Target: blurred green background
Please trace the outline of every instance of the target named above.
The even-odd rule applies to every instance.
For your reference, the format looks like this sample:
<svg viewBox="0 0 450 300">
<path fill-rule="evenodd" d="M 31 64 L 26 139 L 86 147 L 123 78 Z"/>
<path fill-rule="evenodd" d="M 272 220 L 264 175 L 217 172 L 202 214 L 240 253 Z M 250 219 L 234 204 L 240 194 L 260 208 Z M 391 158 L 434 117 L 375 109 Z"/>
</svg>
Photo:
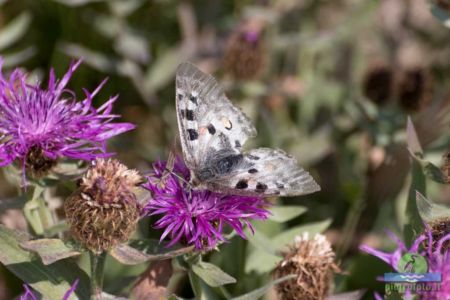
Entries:
<svg viewBox="0 0 450 300">
<path fill-rule="evenodd" d="M 46 83 L 49 69 L 53 68 L 62 77 L 72 59 L 83 58 L 84 62 L 68 85 L 82 98 L 82 87 L 92 91 L 106 76 L 110 79 L 94 102 L 98 106 L 111 95 L 120 94 L 114 110 L 125 120 L 136 124 L 138 129 L 113 139 L 109 146 L 124 163 L 145 172 L 155 159 L 165 159 L 178 133 L 175 114 L 174 91 L 175 69 L 180 62 L 191 61 L 207 72 L 215 75 L 231 100 L 248 114 L 258 129 L 258 137 L 245 145 L 281 148 L 294 156 L 317 180 L 322 188 L 321 192 L 299 198 L 273 199 L 277 203 L 306 206 L 307 212 L 285 224 L 270 221 L 256 224 L 257 230 L 270 237 L 300 232 L 299 226 L 312 226 L 313 230 L 324 230 L 336 250 L 343 273 L 336 276 L 335 293 L 367 287 L 367 299 L 371 299 L 371 290 L 384 290 L 375 277 L 390 269 L 379 260 L 360 253 L 357 247 L 362 243 L 390 250 L 393 246 L 382 230 L 388 228 L 400 234 L 405 220 L 405 208 L 410 182 L 410 157 L 405 145 L 407 115 L 412 117 L 427 159 L 440 167 L 449 144 L 450 98 L 450 31 L 430 11 L 446 13 L 448 2 L 440 1 L 440 8 L 431 2 L 412 0 L 333 0 L 226 1 L 124 0 L 2 0 L 0 8 L 0 52 L 4 60 L 4 74 L 17 67 L 27 70 L 32 78 Z M 245 241 L 235 238 L 218 252 L 209 255 L 209 259 L 238 279 L 238 283 L 227 287 L 232 296 L 252 290 L 267 281 L 274 262 L 266 258 Z M 106 274 L 106 290 L 117 293 L 130 289 L 125 274 L 132 279 L 146 268 L 127 268 L 111 261 Z M 9 299 L 21 292 L 21 282 L 2 267 L 0 275 L 0 299 Z M 430 182 L 427 196 L 435 201 L 450 202 L 450 187 Z M 24 228 L 19 209 L 2 210 L 0 221 L 10 227 Z M 0 184 L 0 199 L 12 197 L 17 191 L 3 178 Z M 159 232 L 151 229 L 151 219 L 140 225 L 141 235 L 158 237 Z"/>
</svg>

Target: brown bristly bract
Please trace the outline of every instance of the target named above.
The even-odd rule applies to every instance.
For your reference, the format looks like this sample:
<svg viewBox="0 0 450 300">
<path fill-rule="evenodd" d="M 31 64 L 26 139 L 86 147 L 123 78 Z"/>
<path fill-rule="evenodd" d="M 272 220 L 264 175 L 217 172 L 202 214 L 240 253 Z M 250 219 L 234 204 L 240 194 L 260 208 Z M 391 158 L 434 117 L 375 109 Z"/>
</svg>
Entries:
<svg viewBox="0 0 450 300">
<path fill-rule="evenodd" d="M 47 157 L 44 153 L 43 149 L 38 146 L 32 146 L 26 156 L 25 165 L 27 173 L 30 177 L 35 179 L 39 179 L 43 177 L 48 174 L 51 169 L 57 165 L 57 161 Z"/>
<path fill-rule="evenodd" d="M 97 159 L 92 167 L 91 166 L 82 178 L 78 188 L 65 202 L 64 206 L 67 219 L 73 236 L 77 240 L 85 247 L 95 253 L 100 253 L 108 250 L 120 243 L 126 242 L 135 229 L 140 215 L 140 206 L 133 191 L 138 184 L 143 181 L 137 170 L 131 170 L 117 160 L 111 159 Z"/>
</svg>

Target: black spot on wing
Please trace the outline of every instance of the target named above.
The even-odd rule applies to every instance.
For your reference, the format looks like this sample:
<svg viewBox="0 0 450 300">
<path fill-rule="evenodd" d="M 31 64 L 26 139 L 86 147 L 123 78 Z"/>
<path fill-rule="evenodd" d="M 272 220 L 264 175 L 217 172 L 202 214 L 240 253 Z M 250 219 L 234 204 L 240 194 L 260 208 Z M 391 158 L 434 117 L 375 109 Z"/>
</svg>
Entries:
<svg viewBox="0 0 450 300">
<path fill-rule="evenodd" d="M 262 193 L 266 191 L 268 187 L 266 184 L 259 182 L 258 182 L 256 186 L 256 192 L 258 192 Z"/>
<path fill-rule="evenodd" d="M 194 129 L 187 129 L 188 137 L 189 135 L 189 140 L 191 140 L 192 141 L 197 139 L 198 137 L 198 132 Z"/>
<path fill-rule="evenodd" d="M 185 109 L 181 109 L 180 112 L 182 118 L 186 118 L 186 110 Z"/>
<path fill-rule="evenodd" d="M 235 147 L 238 148 L 242 147 L 241 143 L 237 140 L 235 142 Z"/>
<path fill-rule="evenodd" d="M 183 95 L 181 94 L 179 94 L 177 95 L 179 100 L 181 101 L 183 99 Z"/>
<path fill-rule="evenodd" d="M 213 124 L 209 124 L 207 127 L 208 131 L 211 135 L 214 135 L 216 132 L 216 130 Z"/>
<path fill-rule="evenodd" d="M 277 188 L 282 189 L 284 189 L 284 185 L 279 183 L 276 183 Z"/>
<path fill-rule="evenodd" d="M 236 184 L 236 188 L 239 189 L 246 189 L 248 186 L 247 180 L 243 179 L 242 179 Z"/>
<path fill-rule="evenodd" d="M 258 172 L 258 170 L 254 168 L 250 169 L 249 168 L 248 173 L 249 173 L 253 174 Z"/>
<path fill-rule="evenodd" d="M 251 160 L 259 160 L 260 158 L 260 157 L 253 155 L 249 155 L 251 154 L 247 155 L 247 157 Z"/>
<path fill-rule="evenodd" d="M 190 121 L 193 121 L 195 119 L 194 112 L 193 110 L 186 110 L 185 115 L 186 113 L 186 119 Z"/>
<path fill-rule="evenodd" d="M 197 97 L 196 97 L 191 94 L 189 100 L 193 103 L 197 105 L 199 103 L 197 101 Z"/>
</svg>

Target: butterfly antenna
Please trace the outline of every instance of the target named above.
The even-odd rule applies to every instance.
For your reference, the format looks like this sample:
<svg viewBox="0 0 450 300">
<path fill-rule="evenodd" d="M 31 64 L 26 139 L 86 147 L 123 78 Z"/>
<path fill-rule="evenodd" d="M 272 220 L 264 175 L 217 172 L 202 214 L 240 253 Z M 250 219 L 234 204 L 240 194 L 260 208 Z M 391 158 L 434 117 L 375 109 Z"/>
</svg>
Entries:
<svg viewBox="0 0 450 300">
<path fill-rule="evenodd" d="M 172 171 L 174 170 L 165 169 L 165 171 L 166 171 L 170 174 L 176 177 L 181 181 L 187 185 L 190 189 L 192 188 L 192 184 L 184 178 L 178 174 L 174 172 Z"/>
</svg>

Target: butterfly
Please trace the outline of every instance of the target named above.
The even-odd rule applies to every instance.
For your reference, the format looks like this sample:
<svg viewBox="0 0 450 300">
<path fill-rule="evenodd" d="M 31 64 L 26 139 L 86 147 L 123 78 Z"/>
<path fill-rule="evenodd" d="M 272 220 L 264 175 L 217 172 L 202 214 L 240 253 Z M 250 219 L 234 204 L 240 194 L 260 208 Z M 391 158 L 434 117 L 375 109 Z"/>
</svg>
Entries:
<svg viewBox="0 0 450 300">
<path fill-rule="evenodd" d="M 231 103 L 218 83 L 212 76 L 204 73 L 192 64 L 187 62 L 179 65 L 176 74 L 176 110 L 183 158 L 191 174 L 190 184 L 196 189 L 205 189 L 230 194 L 250 196 L 294 196 L 312 193 L 321 190 L 311 175 L 298 165 L 296 159 L 281 150 L 266 148 L 261 148 L 244 151 L 243 146 L 248 138 L 255 137 L 257 133 L 249 118 L 238 108 Z"/>
</svg>

